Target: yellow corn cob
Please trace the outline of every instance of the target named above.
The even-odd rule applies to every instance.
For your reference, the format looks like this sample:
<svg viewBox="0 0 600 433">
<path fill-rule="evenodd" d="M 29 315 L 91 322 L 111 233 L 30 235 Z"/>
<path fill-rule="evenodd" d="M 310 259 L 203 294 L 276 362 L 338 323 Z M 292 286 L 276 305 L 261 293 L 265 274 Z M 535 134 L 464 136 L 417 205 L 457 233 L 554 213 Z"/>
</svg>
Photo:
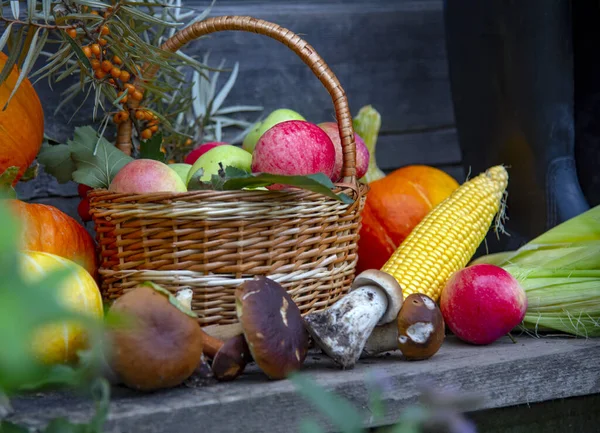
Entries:
<svg viewBox="0 0 600 433">
<path fill-rule="evenodd" d="M 508 173 L 503 166 L 495 166 L 460 186 L 451 196 L 437 206 L 418 224 L 385 264 L 381 270 L 390 274 L 400 283 L 405 297 L 414 293 L 422 293 L 437 301 L 445 284 L 453 273 L 466 266 L 487 233 L 494 217 L 498 213 L 498 219 L 503 218 L 503 197 L 508 181 Z"/>
</svg>

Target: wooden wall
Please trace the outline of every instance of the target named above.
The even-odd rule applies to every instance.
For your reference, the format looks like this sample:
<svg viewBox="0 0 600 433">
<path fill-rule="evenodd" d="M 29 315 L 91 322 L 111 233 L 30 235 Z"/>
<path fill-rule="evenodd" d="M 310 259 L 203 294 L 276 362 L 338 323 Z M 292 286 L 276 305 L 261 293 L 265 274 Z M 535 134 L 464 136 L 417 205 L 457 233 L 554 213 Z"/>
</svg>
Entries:
<svg viewBox="0 0 600 433">
<path fill-rule="evenodd" d="M 356 113 L 361 106 L 371 103 L 382 115 L 382 130 L 377 149 L 377 161 L 386 172 L 407 164 L 426 164 L 441 167 L 460 181 L 465 178 L 455 131 L 446 60 L 441 0 L 328 0 L 261 0 L 218 0 L 211 15 L 249 15 L 278 23 L 303 36 L 326 61 L 340 80 L 348 96 L 352 112 Z M 306 65 L 285 46 L 264 36 L 239 32 L 226 32 L 209 36 L 186 47 L 186 52 L 201 54 L 209 50 L 213 61 L 225 59 L 230 67 L 234 61 L 240 61 L 240 75 L 228 99 L 228 104 L 255 104 L 264 106 L 265 114 L 278 107 L 289 107 L 302 113 L 308 120 L 316 122 L 333 120 L 332 104 L 328 94 Z M 77 198 L 76 184 L 59 185 L 43 172 L 36 181 L 18 185 L 18 194 L 24 200 L 54 204 L 72 215 L 76 215 Z M 54 117 L 53 111 L 59 100 L 57 92 L 39 84 L 38 89 L 44 105 L 48 134 L 63 139 L 71 135 L 74 125 L 89 123 L 89 111 L 84 111 L 69 124 L 70 109 Z M 189 0 L 187 4 L 203 11 L 209 1 Z"/>
</svg>

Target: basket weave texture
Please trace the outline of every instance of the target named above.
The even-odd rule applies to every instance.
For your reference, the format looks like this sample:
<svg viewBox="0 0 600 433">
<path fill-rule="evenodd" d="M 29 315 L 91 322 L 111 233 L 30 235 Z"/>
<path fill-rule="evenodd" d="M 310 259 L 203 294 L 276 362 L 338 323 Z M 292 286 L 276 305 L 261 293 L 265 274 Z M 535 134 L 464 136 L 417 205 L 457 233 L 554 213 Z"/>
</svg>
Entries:
<svg viewBox="0 0 600 433">
<path fill-rule="evenodd" d="M 226 30 L 238 30 L 264 34 L 286 44 L 310 67 L 331 95 L 340 131 L 344 153 L 343 180 L 336 185 L 336 192 L 344 192 L 355 198 L 355 204 L 348 205 L 320 194 L 302 190 L 282 191 L 192 191 L 180 193 L 126 194 L 100 190 L 90 191 L 90 211 L 94 222 L 99 247 L 101 288 L 104 299 L 112 300 L 142 282 L 150 280 L 172 291 L 190 287 L 194 291 L 192 308 L 198 314 L 200 325 L 221 325 L 237 322 L 234 291 L 243 281 L 256 275 L 268 276 L 284 286 L 304 314 L 325 309 L 346 293 L 353 279 L 357 257 L 357 244 L 362 210 L 368 188 L 356 180 L 354 132 L 346 96 L 338 80 L 312 47 L 292 32 L 277 25 L 250 17 L 214 17 L 197 23 L 175 34 L 162 48 L 174 52 L 190 41 L 206 34 Z M 125 122 L 119 126 L 117 147 L 129 153 L 131 149 L 131 123 Z M 146 67 L 144 79 L 154 74 L 152 67 Z"/>
</svg>

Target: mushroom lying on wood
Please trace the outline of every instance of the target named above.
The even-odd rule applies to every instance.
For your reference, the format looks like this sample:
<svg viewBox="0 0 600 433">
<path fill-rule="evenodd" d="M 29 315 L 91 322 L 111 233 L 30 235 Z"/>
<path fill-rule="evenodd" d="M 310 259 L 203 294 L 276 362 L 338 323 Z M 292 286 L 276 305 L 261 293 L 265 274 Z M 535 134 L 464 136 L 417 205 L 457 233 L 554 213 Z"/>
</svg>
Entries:
<svg viewBox="0 0 600 433">
<path fill-rule="evenodd" d="M 366 270 L 356 277 L 348 294 L 324 311 L 307 314 L 305 318 L 307 329 L 319 347 L 338 364 L 345 368 L 352 368 L 359 358 L 368 339 L 376 325 L 382 325 L 396 320 L 403 301 L 402 291 L 398 282 L 389 274 L 376 270 Z"/>
<path fill-rule="evenodd" d="M 282 379 L 302 366 L 308 350 L 308 335 L 299 309 L 291 297 L 280 284 L 266 277 L 257 276 L 245 282 L 237 288 L 235 293 L 237 314 L 249 348 L 253 358 L 261 370 L 271 379 Z"/>
<path fill-rule="evenodd" d="M 368 356 L 399 349 L 407 360 L 419 360 L 426 359 L 434 355 L 440 349 L 445 337 L 445 325 L 440 309 L 434 301 L 425 294 L 410 294 L 405 300 L 396 320 L 385 325 L 375 327 L 363 350 L 363 354 Z"/>
<path fill-rule="evenodd" d="M 200 362 L 202 354 L 202 334 L 196 320 L 196 315 L 183 305 L 166 290 L 151 283 L 144 283 L 118 298 L 111 307 L 111 311 L 118 313 L 131 321 L 130 325 L 111 331 L 113 352 L 109 362 L 113 370 L 124 384 L 133 389 L 148 391 L 177 386 L 190 377 Z"/>
<path fill-rule="evenodd" d="M 212 360 L 211 367 L 215 378 L 220 381 L 228 381 L 237 378 L 244 370 L 246 365 L 251 359 L 251 355 L 247 344 L 243 334 L 240 332 L 225 341 L 212 336 L 201 330 L 203 352 L 205 356 Z M 176 298 L 190 309 L 193 292 L 187 288 L 176 293 Z"/>
</svg>

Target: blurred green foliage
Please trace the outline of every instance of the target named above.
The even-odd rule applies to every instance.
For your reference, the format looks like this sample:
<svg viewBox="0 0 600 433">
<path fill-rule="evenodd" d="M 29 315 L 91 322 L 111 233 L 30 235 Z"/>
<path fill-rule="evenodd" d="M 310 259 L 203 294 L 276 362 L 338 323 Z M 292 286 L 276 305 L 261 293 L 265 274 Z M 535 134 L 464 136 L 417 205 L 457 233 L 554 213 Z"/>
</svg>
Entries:
<svg viewBox="0 0 600 433">
<path fill-rule="evenodd" d="M 52 387 L 71 387 L 85 392 L 97 401 L 98 411 L 90 423 L 78 427 L 63 419 L 54 420 L 45 431 L 52 432 L 99 432 L 106 416 L 109 394 L 109 386 L 100 375 L 102 359 L 102 323 L 76 314 L 64 307 L 59 301 L 56 295 L 61 281 L 68 276 L 69 271 L 50 272 L 42 282 L 32 283 L 24 279 L 20 269 L 18 243 L 19 224 L 10 213 L 4 199 L 0 196 L 0 280 L 0 340 L 2 347 L 0 351 L 0 418 L 10 412 L 9 398 L 17 394 Z M 33 355 L 30 344 L 34 332 L 46 324 L 65 319 L 77 320 L 85 325 L 91 341 L 89 349 L 80 354 L 80 362 L 76 365 L 44 365 Z M 0 425 L 0 432 L 27 431 L 4 420 Z"/>
</svg>

